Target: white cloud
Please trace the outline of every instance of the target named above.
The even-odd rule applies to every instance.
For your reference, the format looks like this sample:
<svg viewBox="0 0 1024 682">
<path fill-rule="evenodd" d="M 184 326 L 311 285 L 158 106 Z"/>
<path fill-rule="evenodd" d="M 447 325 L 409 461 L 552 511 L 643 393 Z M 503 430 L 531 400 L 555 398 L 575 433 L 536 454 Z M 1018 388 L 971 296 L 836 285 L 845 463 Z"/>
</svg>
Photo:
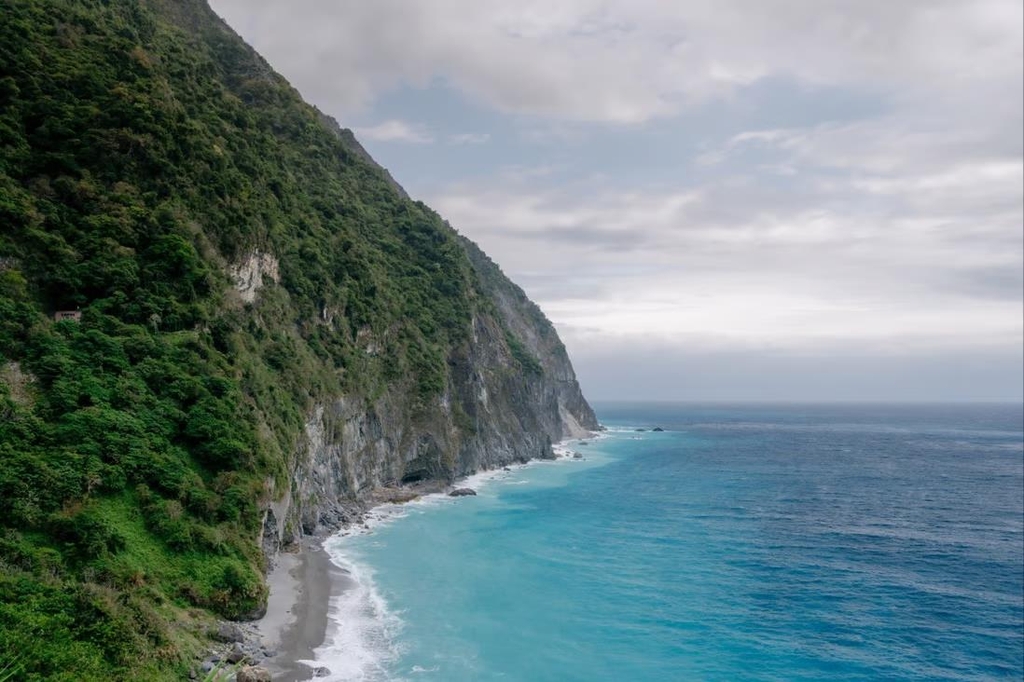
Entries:
<svg viewBox="0 0 1024 682">
<path fill-rule="evenodd" d="M 373 126 L 356 128 L 355 131 L 358 136 L 369 140 L 385 142 L 401 142 L 419 144 L 426 144 L 434 142 L 434 136 L 422 126 L 392 119 Z"/>
<path fill-rule="evenodd" d="M 447 136 L 450 143 L 458 145 L 469 145 L 482 144 L 488 142 L 490 139 L 490 135 L 486 133 L 460 133 Z"/>
</svg>

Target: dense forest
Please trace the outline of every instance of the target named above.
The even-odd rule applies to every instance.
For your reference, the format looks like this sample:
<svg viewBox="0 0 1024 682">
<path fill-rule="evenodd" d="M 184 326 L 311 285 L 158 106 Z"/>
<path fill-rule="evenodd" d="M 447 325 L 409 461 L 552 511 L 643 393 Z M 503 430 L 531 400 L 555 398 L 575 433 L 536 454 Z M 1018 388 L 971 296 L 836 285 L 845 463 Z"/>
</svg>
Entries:
<svg viewBox="0 0 1024 682">
<path fill-rule="evenodd" d="M 428 208 L 406 198 L 389 177 L 311 106 L 197 0 L 3 0 L 0 12 L 0 379 L 0 669 L 12 662 L 26 680 L 167 680 L 185 677 L 213 617 L 242 618 L 258 614 L 266 599 L 259 508 L 271 488 L 287 486 L 288 467 L 305 415 L 320 394 L 347 392 L 369 397 L 399 383 L 423 405 L 446 389 L 449 349 L 469 342 L 472 315 L 490 306 L 459 236 Z M 255 301 L 241 296 L 231 273 L 264 254 L 274 253 L 274 267 Z M 524 373 L 542 372 L 540 364 L 510 331 L 505 340 Z M 80 319 L 54 320 L 55 311 L 80 311 Z"/>
</svg>

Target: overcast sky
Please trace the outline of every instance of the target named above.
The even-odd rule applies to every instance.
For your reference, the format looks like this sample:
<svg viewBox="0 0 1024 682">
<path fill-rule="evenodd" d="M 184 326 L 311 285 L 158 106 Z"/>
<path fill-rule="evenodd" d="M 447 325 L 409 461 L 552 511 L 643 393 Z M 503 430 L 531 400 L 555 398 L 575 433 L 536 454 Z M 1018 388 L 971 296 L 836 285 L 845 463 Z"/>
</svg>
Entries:
<svg viewBox="0 0 1024 682">
<path fill-rule="evenodd" d="M 1016 400 L 1024 395 L 1024 103 L 1024 19 L 1021 0 L 691 0 L 680 2 L 645 0 L 212 0 L 212 6 L 312 102 L 354 131 L 366 147 L 415 198 L 421 198 L 482 247 L 544 308 L 567 344 L 586 394 L 594 399 L 837 400 Z"/>
</svg>

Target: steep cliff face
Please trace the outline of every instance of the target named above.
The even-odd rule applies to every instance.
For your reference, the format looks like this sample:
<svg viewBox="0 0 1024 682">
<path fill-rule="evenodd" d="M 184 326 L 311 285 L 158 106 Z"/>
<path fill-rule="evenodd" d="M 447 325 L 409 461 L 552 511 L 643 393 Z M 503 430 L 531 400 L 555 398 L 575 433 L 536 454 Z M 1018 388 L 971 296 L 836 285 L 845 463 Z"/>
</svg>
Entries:
<svg viewBox="0 0 1024 682">
<path fill-rule="evenodd" d="M 552 454 L 552 442 L 598 427 L 555 330 L 536 306 L 476 247 L 420 202 L 413 201 L 348 132 L 309 105 L 200 0 L 10 0 L 0 13 L 0 319 L 0 439 L 0 662 L 17 653 L 35 680 L 73 669 L 77 679 L 180 679 L 202 642 L 202 623 L 211 614 L 238 619 L 259 613 L 265 601 L 267 556 L 302 534 L 337 526 L 353 508 L 395 487 L 442 485 L 471 472 Z M 76 311 L 73 319 L 55 320 L 61 311 Z"/>
<path fill-rule="evenodd" d="M 444 391 L 425 403 L 414 400 L 411 386 L 398 382 L 377 398 L 348 393 L 324 396 L 308 414 L 303 438 L 292 461 L 291 486 L 284 498 L 270 505 L 263 530 L 268 552 L 294 540 L 297 536 L 335 527 L 350 520 L 344 503 L 363 499 L 378 489 L 427 482 L 450 482 L 457 477 L 530 459 L 553 457 L 552 444 L 566 438 L 583 437 L 600 426 L 583 396 L 566 351 L 555 330 L 539 308 L 471 241 L 459 238 L 471 265 L 483 300 L 470 321 L 470 337 L 449 349 L 446 359 L 448 370 Z M 371 354 L 379 346 L 372 338 L 365 338 L 364 345 Z"/>
</svg>

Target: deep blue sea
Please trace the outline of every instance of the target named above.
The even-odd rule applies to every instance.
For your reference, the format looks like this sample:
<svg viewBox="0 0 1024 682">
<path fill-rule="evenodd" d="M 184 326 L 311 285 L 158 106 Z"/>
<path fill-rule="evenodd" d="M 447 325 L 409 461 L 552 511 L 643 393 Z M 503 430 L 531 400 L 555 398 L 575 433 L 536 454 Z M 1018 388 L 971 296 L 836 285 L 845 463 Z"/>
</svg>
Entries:
<svg viewBox="0 0 1024 682">
<path fill-rule="evenodd" d="M 330 639 L 316 654 L 334 680 L 495 681 L 826 680 L 1021 680 L 1024 676 L 1024 427 L 1021 406 L 717 406 L 656 404 L 595 406 L 608 430 L 601 438 L 566 445 L 585 456 L 474 477 L 479 496 L 456 499 L 436 496 L 395 509 L 382 509 L 370 532 L 329 540 L 330 554 L 353 575 L 356 585 L 333 603 Z"/>
</svg>

